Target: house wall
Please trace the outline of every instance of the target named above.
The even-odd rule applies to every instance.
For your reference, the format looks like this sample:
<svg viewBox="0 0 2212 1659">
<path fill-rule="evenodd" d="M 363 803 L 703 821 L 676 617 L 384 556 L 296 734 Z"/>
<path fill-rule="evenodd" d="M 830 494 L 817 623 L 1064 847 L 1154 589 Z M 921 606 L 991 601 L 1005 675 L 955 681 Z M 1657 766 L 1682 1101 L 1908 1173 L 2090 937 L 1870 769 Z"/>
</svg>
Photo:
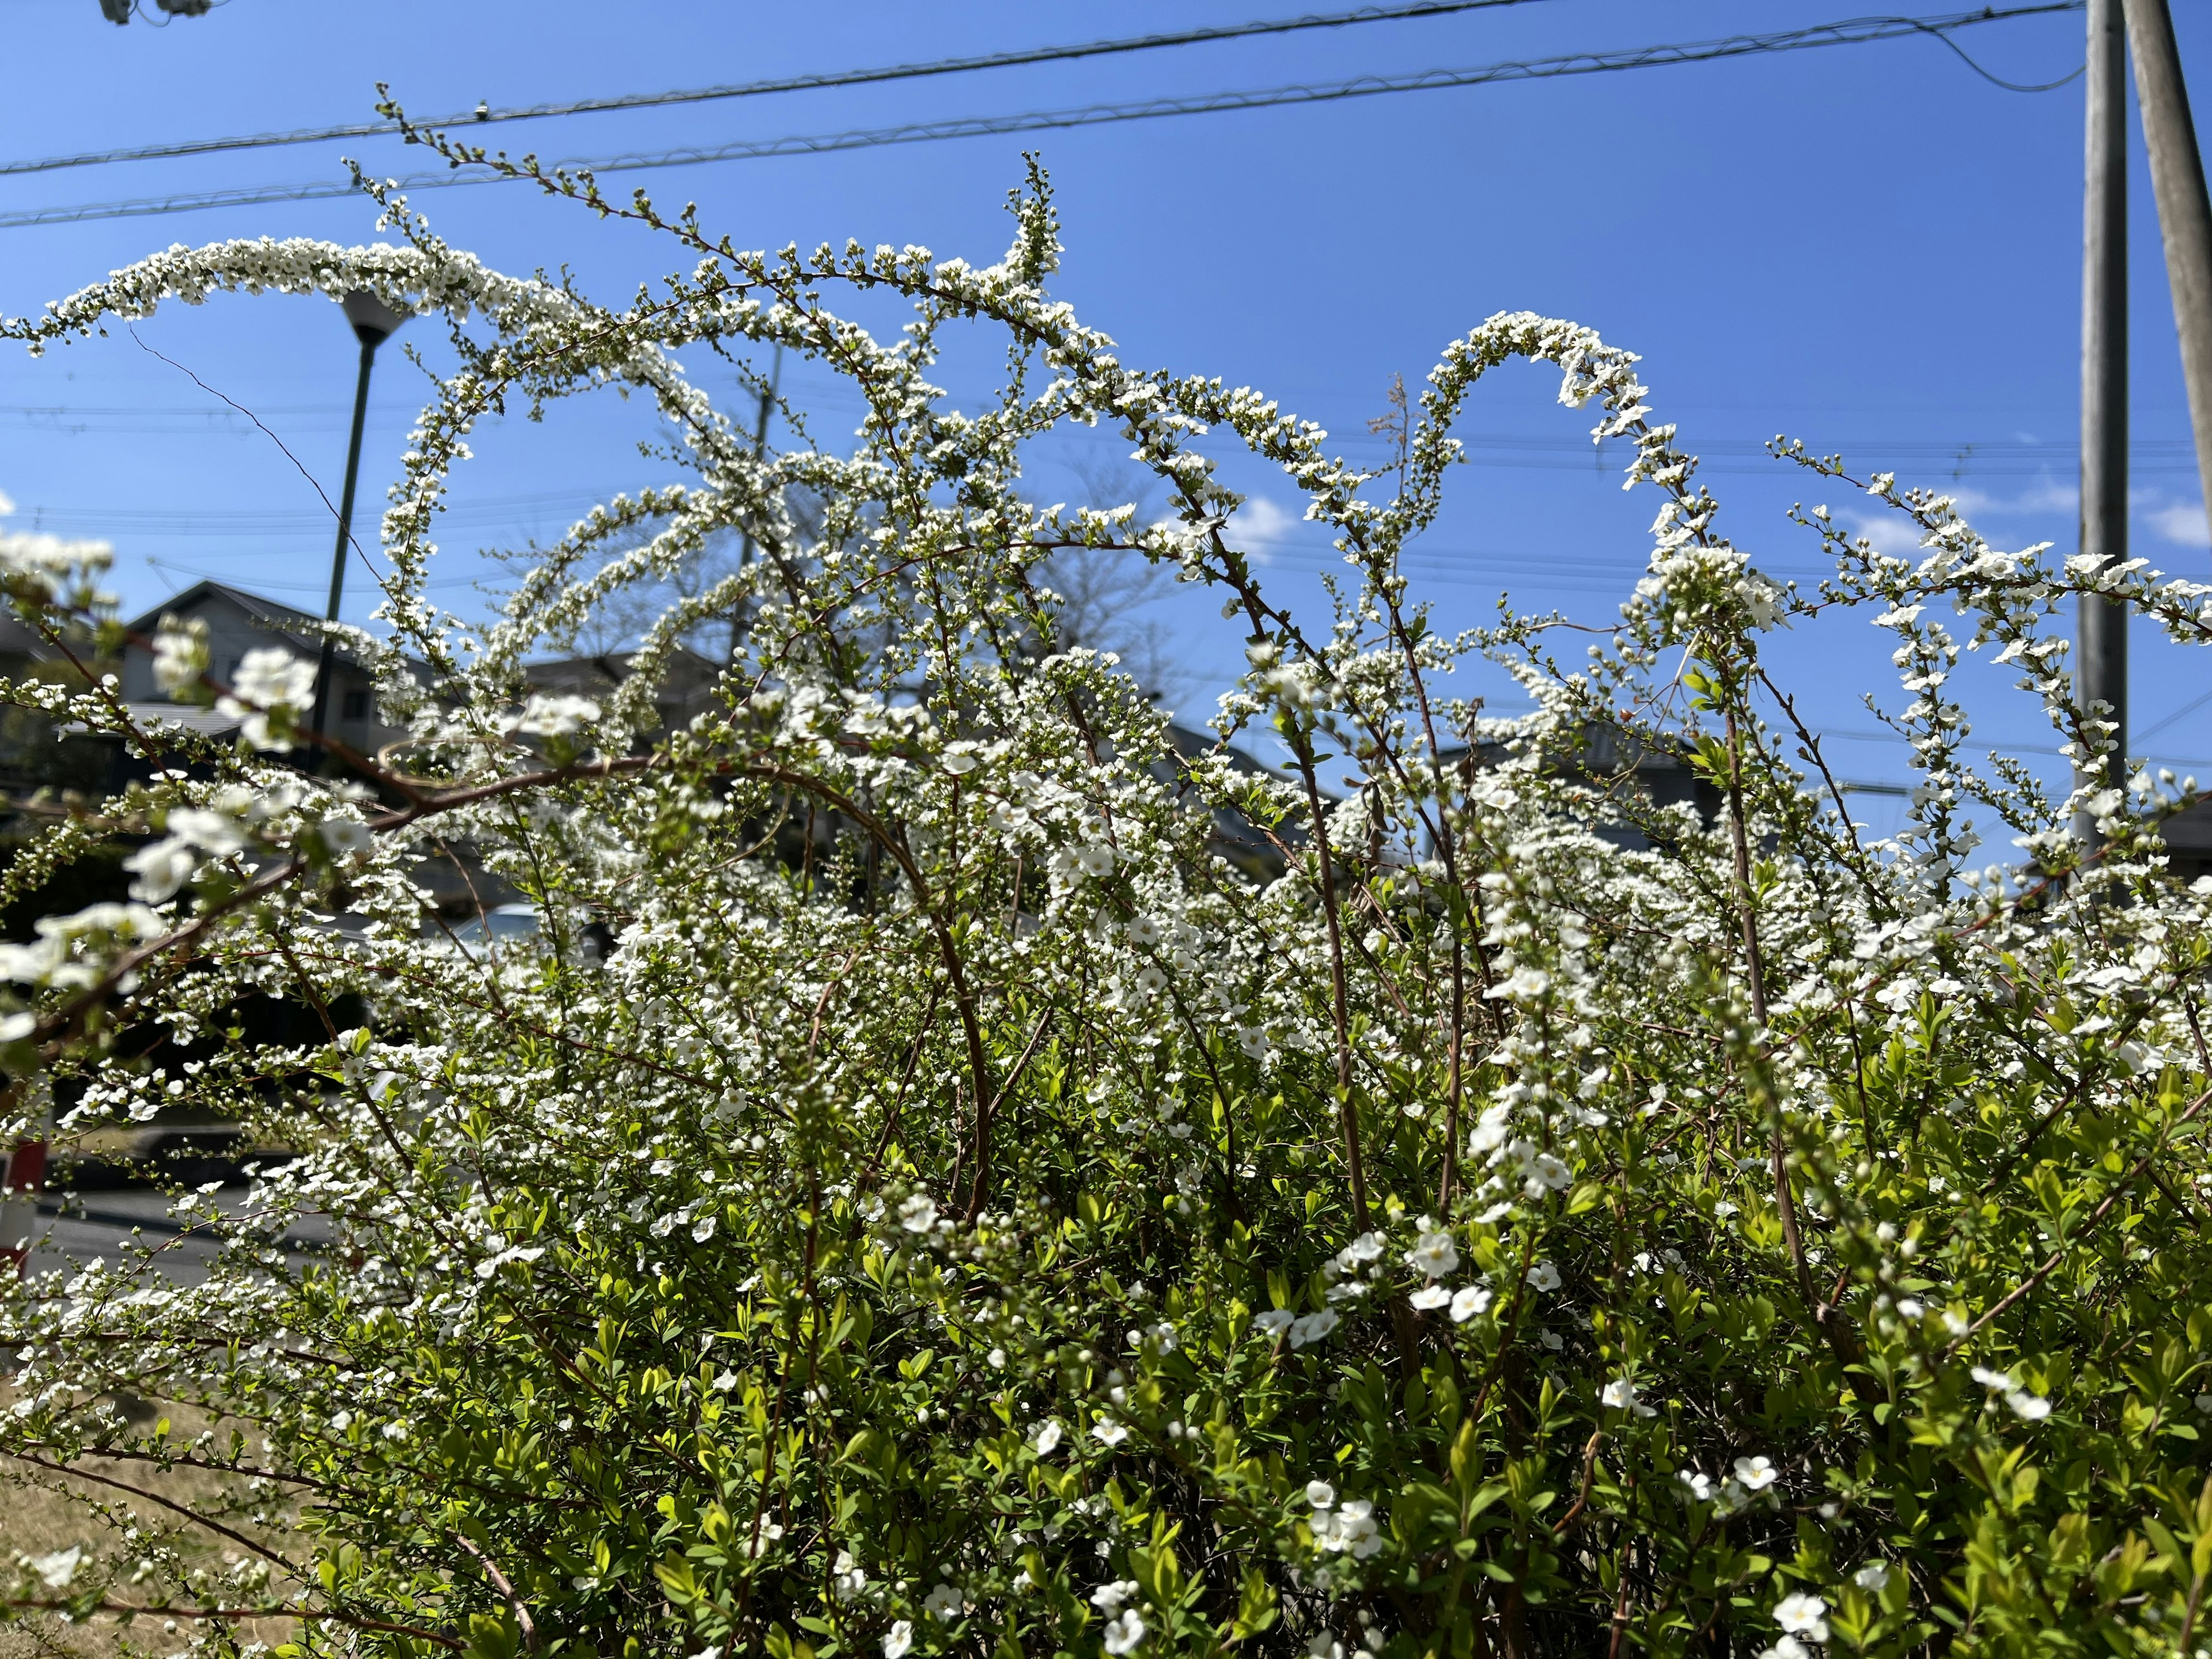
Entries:
<svg viewBox="0 0 2212 1659">
<path fill-rule="evenodd" d="M 209 629 L 210 672 L 219 683 L 230 683 L 247 652 L 278 645 L 312 664 L 319 651 L 315 642 L 280 629 L 221 593 L 206 593 L 166 610 L 181 619 L 204 621 Z M 334 661 L 327 729 L 331 736 L 357 750 L 371 750 L 404 735 L 403 729 L 386 726 L 376 720 L 372 679 L 361 667 L 341 656 Z M 135 645 L 126 647 L 121 666 L 124 699 L 128 702 L 163 702 L 170 699 L 155 681 L 150 650 Z"/>
</svg>

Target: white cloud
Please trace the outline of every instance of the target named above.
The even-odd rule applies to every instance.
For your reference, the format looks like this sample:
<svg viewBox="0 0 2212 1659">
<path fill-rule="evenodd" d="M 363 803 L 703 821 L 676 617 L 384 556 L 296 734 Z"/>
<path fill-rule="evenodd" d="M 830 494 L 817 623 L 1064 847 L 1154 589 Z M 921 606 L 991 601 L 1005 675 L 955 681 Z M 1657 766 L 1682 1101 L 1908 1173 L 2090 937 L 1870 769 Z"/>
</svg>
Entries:
<svg viewBox="0 0 2212 1659">
<path fill-rule="evenodd" d="M 2043 477 L 2016 495 L 1999 495 L 1970 486 L 1960 486 L 1948 491 L 1962 514 L 1995 515 L 2078 510 L 2079 493 L 2077 487 Z"/>
<path fill-rule="evenodd" d="M 0 517 L 12 514 L 15 510 L 15 504 L 3 491 L 0 491 Z"/>
<path fill-rule="evenodd" d="M 1263 544 L 1279 543 L 1288 540 L 1304 519 L 1266 497 L 1255 496 L 1248 498 L 1237 510 L 1228 528 L 1242 539 Z"/>
<path fill-rule="evenodd" d="M 2144 511 L 2142 517 L 2165 540 L 2176 544 L 2193 548 L 2212 547 L 2212 527 L 2209 527 L 2206 509 L 2202 503 L 2172 502 Z"/>
<path fill-rule="evenodd" d="M 1917 559 L 1925 554 L 1920 544 L 1921 531 L 1912 520 L 1900 514 L 1884 513 L 1875 514 L 1841 514 L 1855 537 L 1864 537 L 1880 553 L 1893 557 Z"/>
</svg>

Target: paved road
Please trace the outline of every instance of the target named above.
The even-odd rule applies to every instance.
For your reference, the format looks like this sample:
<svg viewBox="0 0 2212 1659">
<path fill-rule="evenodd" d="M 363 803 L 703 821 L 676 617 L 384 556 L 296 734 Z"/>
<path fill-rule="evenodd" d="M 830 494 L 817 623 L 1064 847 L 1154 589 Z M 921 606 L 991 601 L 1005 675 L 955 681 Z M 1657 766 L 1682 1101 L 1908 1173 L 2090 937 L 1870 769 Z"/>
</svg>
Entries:
<svg viewBox="0 0 2212 1659">
<path fill-rule="evenodd" d="M 32 1273 L 66 1268 L 100 1257 L 113 1264 L 135 1236 L 143 1243 L 160 1247 L 156 1261 L 165 1276 L 182 1284 L 199 1283 L 207 1276 L 207 1265 L 222 1248 L 217 1239 L 198 1231 L 180 1236 L 176 1224 L 168 1218 L 169 1199 L 156 1190 L 127 1189 L 83 1194 L 64 1212 L 58 1200 L 49 1198 L 40 1205 L 45 1234 L 32 1253 L 26 1268 Z M 290 1237 L 301 1247 L 301 1255 L 314 1251 L 329 1236 L 328 1225 L 314 1217 L 295 1228 Z M 243 1208 L 247 1189 L 242 1186 L 225 1188 L 216 1196 L 225 1212 L 237 1213 Z"/>
</svg>

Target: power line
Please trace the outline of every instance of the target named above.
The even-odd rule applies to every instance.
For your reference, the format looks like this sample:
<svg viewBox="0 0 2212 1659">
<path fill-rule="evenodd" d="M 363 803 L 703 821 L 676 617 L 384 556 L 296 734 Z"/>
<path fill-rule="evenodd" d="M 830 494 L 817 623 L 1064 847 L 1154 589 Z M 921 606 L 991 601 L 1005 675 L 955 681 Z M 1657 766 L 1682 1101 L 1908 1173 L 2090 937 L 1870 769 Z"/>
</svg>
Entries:
<svg viewBox="0 0 2212 1659">
<path fill-rule="evenodd" d="M 2133 741 L 2137 744 L 2166 730 L 2212 701 L 2212 692 L 2207 692 L 2195 698 L 2133 736 Z"/>
<path fill-rule="evenodd" d="M 1417 20 L 1532 3 L 1528 0 L 1419 0 L 1419 3 L 1363 7 L 1351 10 L 922 62 L 647 94 L 635 94 L 495 109 L 480 104 L 476 110 L 418 121 L 417 125 L 464 125 L 647 108 L 937 76 L 1377 22 Z M 244 149 L 295 145 L 400 132 L 400 123 L 390 120 L 178 142 L 0 163 L 0 175 L 24 174 L 139 160 L 166 159 Z"/>
<path fill-rule="evenodd" d="M 922 123 L 892 127 L 746 141 L 556 164 L 571 172 L 599 173 L 842 151 L 968 137 L 1091 126 L 1179 116 L 1346 100 L 1370 96 L 1723 60 L 1759 54 L 1928 35 L 1947 40 L 1949 32 L 1979 24 L 2079 11 L 2085 0 L 2046 0 L 2039 3 L 1929 17 L 1871 17 L 1769 33 L 1419 72 L 1401 76 L 1370 76 L 1339 82 Z M 356 192 L 350 180 L 236 188 L 160 198 L 21 210 L 0 215 L 0 229 L 148 216 L 287 201 L 340 198 Z M 448 169 L 392 180 L 401 191 L 510 181 L 509 175 Z"/>
<path fill-rule="evenodd" d="M 1880 458 L 1884 466 L 1912 470 L 1936 487 L 1944 480 L 2071 471 L 2079 460 L 2077 441 L 1954 441 L 1862 436 L 1820 439 L 1820 448 Z M 136 405 L 0 403 L 0 422 L 68 435 L 136 433 L 228 436 L 252 431 L 235 410 L 204 404 Z M 1630 441 L 1612 441 L 1601 450 L 1585 434 L 1571 433 L 1493 433 L 1459 430 L 1453 434 L 1475 461 L 1490 465 L 1613 468 Z M 1763 439 L 1716 434 L 1686 441 L 1704 464 L 1748 459 L 1769 473 L 1781 470 Z M 350 404 L 321 403 L 256 405 L 256 412 L 286 422 L 288 430 L 324 430 L 343 425 Z M 2136 438 L 2130 453 L 2137 469 L 2167 471 L 2194 469 L 2194 448 L 2191 441 Z M 866 409 L 866 398 L 836 386 L 806 398 L 809 412 Z M 1345 433 L 1331 441 L 1346 453 L 1386 451 L 1388 441 Z M 410 417 L 421 409 L 419 398 L 372 402 L 372 410 L 386 417 Z"/>
</svg>

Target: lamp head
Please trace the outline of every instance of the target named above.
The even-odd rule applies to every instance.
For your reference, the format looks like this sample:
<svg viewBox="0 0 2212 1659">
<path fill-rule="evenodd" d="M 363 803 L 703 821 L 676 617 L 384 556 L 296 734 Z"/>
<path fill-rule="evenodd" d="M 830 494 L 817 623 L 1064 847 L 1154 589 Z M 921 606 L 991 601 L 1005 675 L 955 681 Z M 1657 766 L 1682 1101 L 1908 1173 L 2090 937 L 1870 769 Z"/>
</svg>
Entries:
<svg viewBox="0 0 2212 1659">
<path fill-rule="evenodd" d="M 340 304 L 358 339 L 370 347 L 379 345 L 406 320 L 406 314 L 395 311 L 368 290 L 356 290 L 345 295 Z"/>
</svg>

